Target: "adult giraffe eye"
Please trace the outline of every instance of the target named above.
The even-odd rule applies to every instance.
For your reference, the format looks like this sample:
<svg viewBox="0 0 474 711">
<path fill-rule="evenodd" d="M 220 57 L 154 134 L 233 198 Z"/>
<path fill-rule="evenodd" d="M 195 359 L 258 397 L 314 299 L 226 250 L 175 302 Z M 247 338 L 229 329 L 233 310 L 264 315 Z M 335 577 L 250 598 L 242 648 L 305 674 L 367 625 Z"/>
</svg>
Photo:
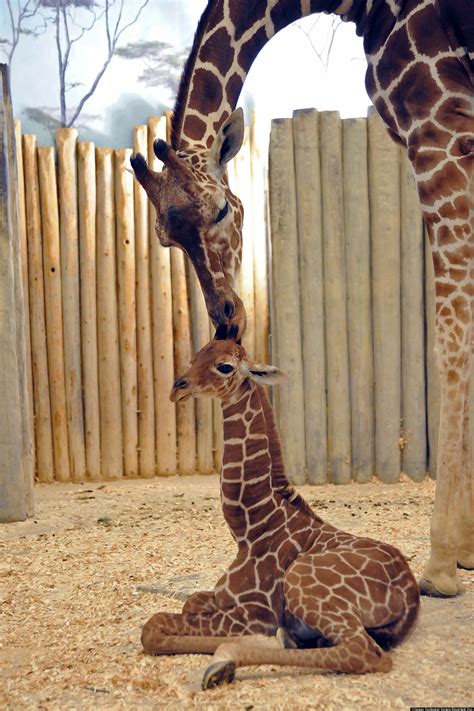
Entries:
<svg viewBox="0 0 474 711">
<path fill-rule="evenodd" d="M 228 213 L 229 205 L 228 201 L 226 200 L 224 207 L 220 210 L 214 222 L 217 223 L 221 221 L 227 214 Z"/>
<path fill-rule="evenodd" d="M 218 371 L 224 374 L 230 374 L 233 370 L 234 372 L 234 367 L 231 365 L 227 363 L 223 363 L 215 367 L 219 370 Z"/>
</svg>

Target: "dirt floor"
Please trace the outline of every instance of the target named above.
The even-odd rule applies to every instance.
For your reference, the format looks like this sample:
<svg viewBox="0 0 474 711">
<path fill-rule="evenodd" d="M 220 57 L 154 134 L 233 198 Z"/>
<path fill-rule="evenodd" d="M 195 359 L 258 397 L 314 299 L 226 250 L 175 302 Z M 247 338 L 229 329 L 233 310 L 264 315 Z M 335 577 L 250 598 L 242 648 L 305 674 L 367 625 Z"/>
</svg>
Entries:
<svg viewBox="0 0 474 711">
<path fill-rule="evenodd" d="M 423 599 L 420 621 L 411 637 L 393 653 L 394 669 L 388 674 L 357 676 L 268 667 L 238 670 L 234 684 L 202 693 L 198 682 L 208 656 L 148 657 L 142 653 L 139 639 L 141 626 L 156 610 L 179 611 L 183 601 L 193 590 L 211 588 L 233 556 L 234 545 L 221 515 L 217 477 L 192 477 L 75 485 L 37 485 L 35 519 L 0 527 L 1 625 L 0 644 L 0 708 L 11 709 L 270 709 L 403 709 L 412 706 L 473 706 L 474 648 L 472 641 L 474 615 L 474 575 L 461 571 L 467 593 L 451 600 Z M 405 481 L 395 487 L 376 483 L 363 485 L 303 487 L 299 490 L 322 516 L 341 528 L 387 541 L 401 548 L 418 576 L 429 551 L 429 526 L 434 490 L 434 484 L 429 479 L 420 485 Z"/>
</svg>

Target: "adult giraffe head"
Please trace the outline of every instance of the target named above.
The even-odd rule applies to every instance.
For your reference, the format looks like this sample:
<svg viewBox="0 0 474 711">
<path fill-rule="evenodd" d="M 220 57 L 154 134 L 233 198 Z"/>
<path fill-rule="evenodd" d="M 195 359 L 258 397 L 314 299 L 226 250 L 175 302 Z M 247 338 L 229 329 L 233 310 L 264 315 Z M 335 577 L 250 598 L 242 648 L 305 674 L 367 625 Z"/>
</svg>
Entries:
<svg viewBox="0 0 474 711">
<path fill-rule="evenodd" d="M 246 325 L 245 311 L 242 302 L 235 292 L 235 280 L 241 265 L 243 209 L 241 201 L 230 191 L 225 166 L 235 156 L 242 144 L 244 133 L 244 122 L 242 109 L 237 109 L 227 119 L 220 128 L 210 148 L 199 144 L 177 151 L 161 139 L 155 140 L 153 145 L 155 154 L 164 164 L 164 170 L 160 173 L 149 168 L 144 157 L 139 152 L 130 160 L 137 179 L 143 187 L 156 210 L 155 233 L 163 247 L 173 246 L 181 248 L 192 262 L 203 290 L 209 315 L 215 326 L 236 326 L 239 338 L 243 335 Z"/>
</svg>

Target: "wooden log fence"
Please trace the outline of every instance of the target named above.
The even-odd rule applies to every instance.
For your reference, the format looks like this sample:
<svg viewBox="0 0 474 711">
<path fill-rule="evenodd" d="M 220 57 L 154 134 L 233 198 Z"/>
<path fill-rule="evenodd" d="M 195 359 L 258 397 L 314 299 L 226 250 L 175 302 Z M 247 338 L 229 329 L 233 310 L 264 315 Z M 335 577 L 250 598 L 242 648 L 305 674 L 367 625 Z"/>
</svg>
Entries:
<svg viewBox="0 0 474 711">
<path fill-rule="evenodd" d="M 411 168 L 403 150 L 391 141 L 379 117 L 373 112 L 366 118 L 341 120 L 336 112 L 296 111 L 292 120 L 273 120 L 270 141 L 270 215 L 272 231 L 272 362 L 290 370 L 291 402 L 280 395 L 274 399 L 286 457 L 297 469 L 289 468 L 294 481 L 325 482 L 368 481 L 374 474 L 388 484 L 398 481 L 402 472 L 417 482 L 428 473 L 435 477 L 439 402 L 439 384 L 433 352 L 434 334 L 433 268 L 426 248 L 421 213 Z M 298 438 L 293 412 L 304 410 L 306 442 Z M 291 381 L 293 362 L 304 376 L 304 391 Z M 281 273 L 292 265 L 291 279 L 285 283 Z M 295 249 L 299 251 L 299 270 L 294 267 Z"/>
<path fill-rule="evenodd" d="M 244 343 L 256 361 L 272 361 L 288 373 L 288 382 L 272 392 L 290 477 L 294 483 L 368 481 L 374 474 L 387 482 L 396 482 L 403 471 L 415 481 L 435 472 L 439 391 L 432 354 L 433 282 L 414 182 L 407 158 L 388 137 L 378 117 L 341 120 L 337 113 L 306 109 L 271 124 L 267 197 L 263 148 L 255 143 L 255 122 L 246 131 L 242 152 L 229 165 L 229 182 L 245 204 L 243 269 L 238 286 L 247 308 L 249 329 Z M 17 150 L 19 244 L 24 259 L 21 273 L 26 304 L 25 337 L 29 352 L 24 377 L 34 412 L 34 466 L 38 481 L 77 481 L 218 471 L 223 447 L 220 407 L 206 399 L 175 405 L 168 400 L 172 382 L 213 332 L 194 270 L 179 250 L 162 248 L 155 234 L 155 211 L 128 169 L 131 149 L 96 148 L 91 142 L 78 142 L 75 129 L 59 129 L 55 149 L 37 147 L 34 135 L 21 136 L 18 121 L 15 127 Z M 168 117 L 155 117 L 134 129 L 133 149 L 144 153 L 154 171 L 162 168 L 153 151 L 153 139 L 168 136 Z"/>
<path fill-rule="evenodd" d="M 27 313 L 31 330 L 28 361 L 31 365 L 30 388 L 35 427 L 36 478 L 40 481 L 80 481 L 176 474 L 211 473 L 219 469 L 222 455 L 222 426 L 220 410 L 209 400 L 174 405 L 168 398 L 175 375 L 187 367 L 193 355 L 213 335 L 203 296 L 193 269 L 178 249 L 164 250 L 155 235 L 155 211 L 130 171 L 130 149 L 97 148 L 90 142 L 78 142 L 75 129 L 59 129 L 56 135 L 56 147 L 37 147 L 35 136 L 22 136 L 19 121 L 16 126 L 19 207 L 24 221 L 25 275 L 24 296 L 29 295 Z M 245 301 L 251 315 L 254 311 L 253 225 L 265 226 L 265 201 L 259 200 L 260 215 L 252 217 L 252 174 L 261 189 L 264 174 L 263 161 L 252 149 L 252 129 L 247 129 L 244 154 L 232 163 L 234 184 L 244 195 L 247 216 Z M 155 137 L 167 138 L 169 117 L 151 117 L 148 123 L 134 128 L 134 150 L 144 153 L 154 171 L 162 169 L 152 150 Z M 259 322 L 259 353 L 268 356 L 268 298 L 260 283 L 257 297 L 264 313 Z M 268 272 L 264 233 L 258 236 L 259 274 Z M 255 326 L 247 348 L 255 350 Z"/>
</svg>

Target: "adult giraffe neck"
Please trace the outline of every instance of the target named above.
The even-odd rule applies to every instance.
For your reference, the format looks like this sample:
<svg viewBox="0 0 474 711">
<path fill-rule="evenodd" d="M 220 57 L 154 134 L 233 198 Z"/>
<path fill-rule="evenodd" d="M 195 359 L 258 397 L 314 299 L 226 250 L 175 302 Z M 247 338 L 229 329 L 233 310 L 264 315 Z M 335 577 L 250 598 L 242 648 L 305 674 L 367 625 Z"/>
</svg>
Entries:
<svg viewBox="0 0 474 711">
<path fill-rule="evenodd" d="M 353 0 L 250 0 L 210 0 L 200 19 L 189 58 L 186 63 L 179 88 L 172 121 L 171 140 L 173 147 L 183 149 L 195 144 L 210 147 L 220 126 L 235 108 L 248 71 L 260 50 L 278 31 L 298 19 L 315 12 L 336 12 L 341 6 L 345 10 L 352 5 Z"/>
<path fill-rule="evenodd" d="M 235 108 L 248 71 L 263 46 L 280 30 L 297 20 L 314 13 L 333 13 L 356 23 L 357 34 L 363 35 L 366 55 L 376 52 L 385 41 L 403 7 L 409 0 L 210 0 L 199 21 L 190 55 L 183 71 L 172 120 L 171 141 L 175 149 L 185 149 L 194 146 L 209 148 L 222 124 Z"/>
</svg>

